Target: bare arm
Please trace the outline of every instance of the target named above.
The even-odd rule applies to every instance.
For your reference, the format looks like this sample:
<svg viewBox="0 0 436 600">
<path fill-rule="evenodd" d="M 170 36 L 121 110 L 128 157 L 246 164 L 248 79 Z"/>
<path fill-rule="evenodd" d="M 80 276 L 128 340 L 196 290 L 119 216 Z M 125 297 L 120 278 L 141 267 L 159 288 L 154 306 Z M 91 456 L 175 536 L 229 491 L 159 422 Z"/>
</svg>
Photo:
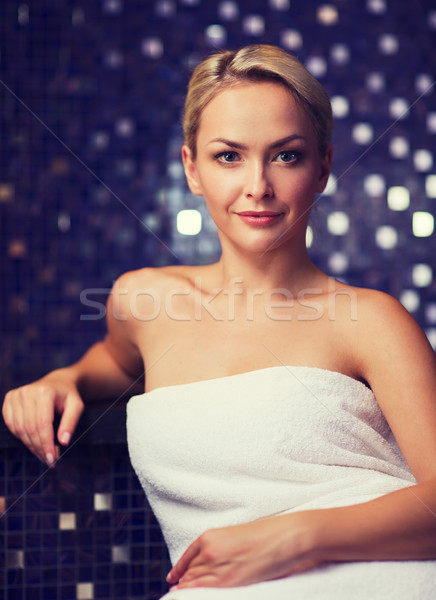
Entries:
<svg viewBox="0 0 436 600">
<path fill-rule="evenodd" d="M 144 389 L 143 369 L 142 360 L 133 338 L 129 319 L 116 319 L 112 310 L 113 294 L 108 301 L 107 320 L 108 332 L 104 341 L 94 344 L 79 361 L 70 366 L 53 371 L 37 381 L 8 392 L 3 403 L 3 418 L 10 431 L 21 440 L 37 456 L 52 467 L 56 457 L 53 423 L 55 412 L 62 415 L 57 435 L 58 441 L 64 445 L 68 444 L 80 418 L 86 401 L 117 397 L 121 395 L 138 393 Z M 114 285 L 115 290 L 120 283 Z"/>
</svg>

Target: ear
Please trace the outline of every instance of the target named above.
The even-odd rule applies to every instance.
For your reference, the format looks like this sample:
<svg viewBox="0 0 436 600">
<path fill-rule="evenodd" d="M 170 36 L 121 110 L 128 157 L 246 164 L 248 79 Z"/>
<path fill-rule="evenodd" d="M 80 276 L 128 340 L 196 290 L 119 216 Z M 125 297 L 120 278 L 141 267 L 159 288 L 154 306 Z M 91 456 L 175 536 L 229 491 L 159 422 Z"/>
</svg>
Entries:
<svg viewBox="0 0 436 600">
<path fill-rule="evenodd" d="M 330 174 L 332 161 L 333 149 L 330 144 L 327 148 L 325 156 L 321 162 L 321 167 L 316 192 L 319 193 L 323 192 L 327 184 L 328 179 Z"/>
<path fill-rule="evenodd" d="M 191 149 L 187 145 L 183 145 L 182 150 L 182 159 L 184 167 L 185 174 L 190 191 L 195 195 L 202 195 L 202 189 L 198 178 L 196 166 L 195 162 L 193 159 Z"/>
</svg>

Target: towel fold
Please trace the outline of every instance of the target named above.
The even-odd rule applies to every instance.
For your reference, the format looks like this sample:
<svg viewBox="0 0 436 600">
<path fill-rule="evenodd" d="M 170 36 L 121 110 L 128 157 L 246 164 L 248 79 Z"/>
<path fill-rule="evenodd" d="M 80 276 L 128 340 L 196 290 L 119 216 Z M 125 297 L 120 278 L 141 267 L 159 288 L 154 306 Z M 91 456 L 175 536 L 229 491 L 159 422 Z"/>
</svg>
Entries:
<svg viewBox="0 0 436 600">
<path fill-rule="evenodd" d="M 157 389 L 130 399 L 127 409 L 127 427 L 130 458 L 160 524 L 174 565 L 189 544 L 207 529 L 232 525 L 287 512 L 348 505 L 366 501 L 415 483 L 371 390 L 361 383 L 343 374 L 316 368 L 279 366 L 221 378 Z M 285 579 L 237 588 L 175 591 L 165 596 L 165 600 L 207 600 L 306 599 L 339 600 L 343 598 L 429 600 L 436 597 L 436 561 L 342 563 L 328 565 Z"/>
</svg>

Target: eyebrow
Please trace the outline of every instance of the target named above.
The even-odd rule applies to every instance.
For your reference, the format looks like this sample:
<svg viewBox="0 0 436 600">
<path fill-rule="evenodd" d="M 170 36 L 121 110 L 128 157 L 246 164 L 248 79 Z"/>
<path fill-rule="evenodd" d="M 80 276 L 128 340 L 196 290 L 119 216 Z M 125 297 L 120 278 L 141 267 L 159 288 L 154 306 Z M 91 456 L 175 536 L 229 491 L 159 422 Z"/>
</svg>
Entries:
<svg viewBox="0 0 436 600">
<path fill-rule="evenodd" d="M 297 134 L 292 134 L 276 141 L 271 144 L 270 148 L 274 149 L 279 147 L 289 142 L 301 139 L 301 140 L 308 141 L 304 136 Z M 234 141 L 224 138 L 214 138 L 207 143 L 209 144 L 219 142 L 225 144 L 230 147 L 237 149 L 246 150 L 247 146 L 238 142 Z"/>
</svg>

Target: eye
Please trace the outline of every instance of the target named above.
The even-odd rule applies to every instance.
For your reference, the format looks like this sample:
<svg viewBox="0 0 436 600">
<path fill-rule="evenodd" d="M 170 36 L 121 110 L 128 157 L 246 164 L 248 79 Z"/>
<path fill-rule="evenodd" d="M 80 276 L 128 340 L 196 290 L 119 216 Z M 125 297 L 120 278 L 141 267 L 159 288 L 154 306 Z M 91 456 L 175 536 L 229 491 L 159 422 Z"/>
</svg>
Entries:
<svg viewBox="0 0 436 600">
<path fill-rule="evenodd" d="M 237 152 L 233 151 L 225 151 L 219 153 L 215 155 L 215 160 L 216 158 L 219 162 L 228 163 L 232 163 L 238 160 L 239 156 Z"/>
<path fill-rule="evenodd" d="M 277 162 L 288 163 L 296 163 L 301 157 L 301 153 L 296 151 L 292 151 L 288 150 L 290 151 L 283 151 L 278 154 L 276 158 Z"/>
</svg>

